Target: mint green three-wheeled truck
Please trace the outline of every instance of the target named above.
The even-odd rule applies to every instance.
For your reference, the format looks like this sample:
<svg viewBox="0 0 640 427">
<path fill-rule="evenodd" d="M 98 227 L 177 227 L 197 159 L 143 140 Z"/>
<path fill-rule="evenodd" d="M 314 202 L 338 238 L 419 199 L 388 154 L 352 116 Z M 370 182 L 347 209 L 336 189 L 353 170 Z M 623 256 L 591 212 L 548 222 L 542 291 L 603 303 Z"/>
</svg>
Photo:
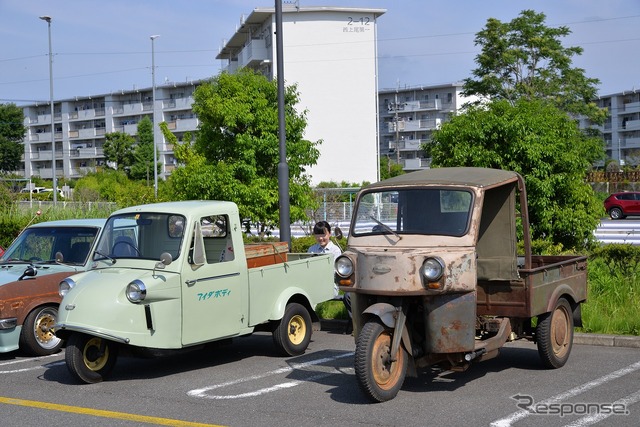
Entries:
<svg viewBox="0 0 640 427">
<path fill-rule="evenodd" d="M 271 331 L 276 345 L 285 356 L 303 354 L 310 341 L 314 321 L 318 321 L 314 308 L 319 303 L 333 298 L 333 260 L 332 255 L 290 254 L 286 242 L 244 246 L 238 208 L 234 203 L 219 201 L 186 201 L 135 206 L 114 212 L 108 219 L 95 251 L 90 270 L 63 280 L 60 284 L 61 302 L 55 327 L 56 335 L 67 340 L 66 363 L 72 375 L 83 383 L 101 382 L 111 371 L 121 350 L 157 352 L 189 349 L 211 342 L 250 334 L 255 331 Z"/>
</svg>

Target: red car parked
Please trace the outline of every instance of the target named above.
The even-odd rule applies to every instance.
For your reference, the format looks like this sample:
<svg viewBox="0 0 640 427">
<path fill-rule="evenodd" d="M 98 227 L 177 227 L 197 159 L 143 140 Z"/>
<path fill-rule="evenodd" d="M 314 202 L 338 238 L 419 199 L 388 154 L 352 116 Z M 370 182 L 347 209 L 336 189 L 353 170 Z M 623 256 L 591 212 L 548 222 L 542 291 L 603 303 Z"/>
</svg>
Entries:
<svg viewBox="0 0 640 427">
<path fill-rule="evenodd" d="M 640 192 L 618 192 L 610 195 L 604 202 L 605 209 L 612 219 L 622 219 L 627 216 L 640 215 Z"/>
</svg>

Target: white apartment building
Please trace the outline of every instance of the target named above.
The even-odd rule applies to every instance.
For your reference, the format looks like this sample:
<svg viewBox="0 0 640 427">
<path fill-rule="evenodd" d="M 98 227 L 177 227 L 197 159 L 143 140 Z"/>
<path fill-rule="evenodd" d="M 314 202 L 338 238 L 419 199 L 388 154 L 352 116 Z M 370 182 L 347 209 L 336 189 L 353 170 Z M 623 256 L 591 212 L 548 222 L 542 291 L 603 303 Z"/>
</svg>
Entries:
<svg viewBox="0 0 640 427">
<path fill-rule="evenodd" d="M 377 19 L 387 10 L 343 7 L 296 7 L 292 5 L 282 5 L 284 81 L 286 85 L 296 84 L 300 96 L 299 111 L 307 111 L 307 128 L 304 138 L 313 141 L 322 140 L 319 162 L 308 171 L 313 185 L 322 181 L 373 182 L 378 178 L 377 92 Z M 276 17 L 274 8 L 256 8 L 246 17 L 242 17 L 236 31 L 221 49 L 216 59 L 226 61 L 225 71 L 232 73 L 241 67 L 251 67 L 273 80 L 278 74 L 275 35 Z"/>
<path fill-rule="evenodd" d="M 635 166 L 640 164 L 640 90 L 632 89 L 632 90 L 601 96 L 595 101 L 598 106 L 607 109 L 609 114 L 604 124 L 596 126 L 584 119 L 581 122 L 581 127 L 593 127 L 601 131 L 605 144 L 606 158 L 615 160 L 621 165 L 630 165 Z"/>
<path fill-rule="evenodd" d="M 169 129 L 181 140 L 185 132 L 197 130 L 198 120 L 192 110 L 193 93 L 200 81 L 180 83 L 166 83 L 156 87 L 156 102 L 154 106 L 152 88 L 123 91 L 95 96 L 79 97 L 54 101 L 54 110 L 55 166 L 57 178 L 78 178 L 106 163 L 103 151 L 106 133 L 123 132 L 132 135 L 137 135 L 137 123 L 146 115 L 153 121 L 155 107 L 160 121 L 167 122 Z M 28 105 L 23 107 L 24 124 L 27 129 L 24 144 L 23 170 L 17 172 L 26 177 L 39 176 L 46 179 L 53 179 L 53 160 L 51 125 L 51 108 L 49 103 Z M 167 176 L 176 165 L 172 146 L 166 143 L 160 132 L 160 140 L 157 144 L 158 162 L 162 164 L 161 177 Z"/>
<path fill-rule="evenodd" d="M 461 95 L 463 82 L 456 82 L 446 84 L 426 86 L 409 86 L 380 90 L 378 94 L 379 111 L 380 155 L 388 157 L 392 162 L 400 164 L 406 172 L 429 168 L 430 160 L 421 149 L 421 145 L 430 142 L 432 133 L 445 122 L 466 103 L 476 100 L 476 97 L 465 97 Z"/>
</svg>

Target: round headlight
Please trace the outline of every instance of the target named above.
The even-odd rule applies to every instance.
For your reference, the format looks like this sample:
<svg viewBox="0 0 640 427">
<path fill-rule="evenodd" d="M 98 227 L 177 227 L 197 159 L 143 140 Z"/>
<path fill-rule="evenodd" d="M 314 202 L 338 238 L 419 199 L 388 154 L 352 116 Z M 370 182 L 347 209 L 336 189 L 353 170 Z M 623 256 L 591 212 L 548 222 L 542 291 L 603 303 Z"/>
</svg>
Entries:
<svg viewBox="0 0 640 427">
<path fill-rule="evenodd" d="M 348 277 L 353 274 L 353 263 L 350 258 L 345 256 L 341 256 L 336 259 L 334 267 L 336 272 L 340 277 Z"/>
<path fill-rule="evenodd" d="M 73 279 L 69 278 L 64 278 L 59 284 L 59 294 L 62 298 L 63 297 L 67 294 L 69 290 L 75 287 L 76 283 Z"/>
<path fill-rule="evenodd" d="M 136 279 L 128 284 L 126 290 L 126 296 L 129 301 L 133 303 L 138 303 L 146 298 L 146 288 L 143 282 Z"/>
<path fill-rule="evenodd" d="M 429 258 L 424 261 L 422 268 L 422 273 L 425 280 L 430 281 L 435 281 L 439 280 L 442 276 L 444 270 L 443 263 L 439 260 L 435 258 Z"/>
</svg>

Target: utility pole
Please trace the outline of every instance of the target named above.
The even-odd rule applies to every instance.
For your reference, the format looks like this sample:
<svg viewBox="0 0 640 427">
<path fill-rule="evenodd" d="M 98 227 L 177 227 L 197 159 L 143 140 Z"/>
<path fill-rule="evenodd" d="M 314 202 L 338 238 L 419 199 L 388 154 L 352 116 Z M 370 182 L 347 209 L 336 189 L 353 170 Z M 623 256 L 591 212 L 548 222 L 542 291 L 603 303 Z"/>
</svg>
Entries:
<svg viewBox="0 0 640 427">
<path fill-rule="evenodd" d="M 152 96 L 153 138 L 153 154 L 154 176 L 154 197 L 157 201 L 158 189 L 157 158 L 157 135 L 159 127 L 159 121 L 157 120 L 156 107 L 156 96 L 155 73 L 155 59 L 154 40 L 160 36 L 158 35 L 152 35 L 150 37 L 152 49 Z"/>
<path fill-rule="evenodd" d="M 49 61 L 50 99 L 51 128 L 52 148 L 52 170 L 53 192 L 53 201 L 54 207 L 57 203 L 57 192 L 56 161 L 55 138 L 54 111 L 53 84 L 53 63 L 52 52 L 51 29 L 51 24 L 52 18 L 49 16 L 40 16 L 39 18 L 47 22 L 48 26 Z"/>
<path fill-rule="evenodd" d="M 396 160 L 397 164 L 400 164 L 400 155 L 399 132 L 399 122 L 398 111 L 399 107 L 398 102 L 398 94 L 396 90 L 394 106 L 395 116 L 395 125 L 396 155 Z"/>
<path fill-rule="evenodd" d="M 285 93 L 284 86 L 283 31 L 282 14 L 282 5 L 281 0 L 275 0 L 276 45 L 277 67 L 276 65 L 277 75 L 278 107 L 279 151 L 278 176 L 279 200 L 280 242 L 288 242 L 290 250 L 291 248 L 291 235 L 290 212 L 289 189 L 289 169 L 286 157 L 286 133 L 284 97 Z"/>
</svg>

